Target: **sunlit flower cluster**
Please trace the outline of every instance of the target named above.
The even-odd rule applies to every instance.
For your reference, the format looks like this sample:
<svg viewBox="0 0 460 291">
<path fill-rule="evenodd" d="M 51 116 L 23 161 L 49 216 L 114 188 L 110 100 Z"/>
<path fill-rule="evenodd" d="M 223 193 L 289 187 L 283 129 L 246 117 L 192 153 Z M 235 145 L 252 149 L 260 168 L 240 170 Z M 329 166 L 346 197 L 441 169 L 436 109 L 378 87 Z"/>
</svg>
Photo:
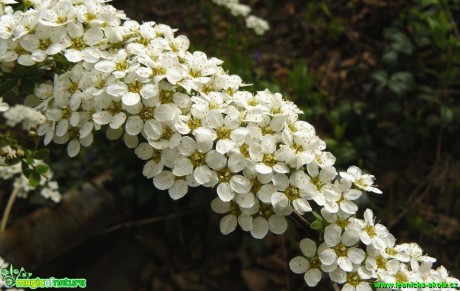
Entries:
<svg viewBox="0 0 460 291">
<path fill-rule="evenodd" d="M 7 72 L 18 66 L 42 70 L 51 77 L 36 84 L 34 96 L 28 96 L 28 103 L 45 116 L 35 132 L 43 137 L 45 146 L 52 142 L 66 144 L 69 157 L 77 156 L 82 148 L 92 145 L 95 131 L 103 131 L 110 140 L 120 139 L 145 162 L 143 173 L 159 190 L 167 190 L 172 199 L 179 199 L 189 193 L 189 187 L 203 186 L 216 189 L 217 194 L 211 205 L 213 210 L 223 215 L 220 224 L 221 232 L 227 235 L 239 227 L 256 238 L 264 238 L 268 233 L 281 234 L 287 230 L 286 216 L 296 213 L 300 215 L 321 212 L 324 227 L 321 238 L 314 241 L 307 239 L 300 242 L 304 256 L 293 259 L 290 264 L 295 273 L 304 273 L 308 286 L 315 286 L 325 271 L 333 281 L 344 285 L 344 290 L 369 290 L 371 280 L 390 280 L 411 279 L 415 276 L 437 277 L 447 280 L 447 271 L 433 271 L 426 258 L 414 245 L 394 246 L 395 241 L 384 226 L 375 223 L 372 212 L 366 211 L 364 220 L 356 219 L 358 208 L 356 202 L 364 192 L 382 193 L 374 184 L 374 177 L 353 166 L 341 173 L 334 167 L 335 157 L 325 150 L 327 145 L 317 136 L 313 126 L 299 119 L 300 109 L 280 94 L 266 90 L 253 93 L 243 90 L 244 84 L 239 76 L 227 74 L 221 66 L 222 60 L 207 57 L 203 52 L 189 52 L 189 40 L 183 36 L 176 36 L 172 27 L 152 22 L 140 23 L 127 19 L 124 14 L 102 1 L 36 1 L 25 11 L 15 10 L 9 5 L 4 6 L 4 14 L 0 18 L 0 58 L 2 70 Z M 243 8 L 238 14 L 247 15 Z M 226 1 L 215 1 L 221 3 L 238 3 Z"/>
</svg>

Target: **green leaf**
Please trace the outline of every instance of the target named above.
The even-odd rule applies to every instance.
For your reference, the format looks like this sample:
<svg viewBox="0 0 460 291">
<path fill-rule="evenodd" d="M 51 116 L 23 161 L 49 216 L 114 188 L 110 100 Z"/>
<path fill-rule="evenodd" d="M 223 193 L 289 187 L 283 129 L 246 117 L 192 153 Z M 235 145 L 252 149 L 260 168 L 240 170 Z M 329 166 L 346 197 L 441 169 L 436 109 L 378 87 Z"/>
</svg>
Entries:
<svg viewBox="0 0 460 291">
<path fill-rule="evenodd" d="M 23 175 L 28 178 L 30 178 L 31 174 L 32 176 L 33 170 L 29 168 L 23 168 L 22 171 Z"/>
<path fill-rule="evenodd" d="M 317 220 L 316 220 L 309 226 L 313 229 L 318 230 L 322 230 L 323 228 L 323 223 L 321 221 Z"/>
<path fill-rule="evenodd" d="M 17 76 L 22 78 L 31 79 L 36 79 L 41 77 L 42 75 L 43 77 L 44 72 L 43 70 L 33 69 L 26 69 L 28 70 L 21 71 L 17 73 Z"/>
<path fill-rule="evenodd" d="M 40 174 L 44 174 L 48 172 L 49 167 L 46 165 L 37 165 L 35 168 L 36 172 L 38 172 Z"/>
<path fill-rule="evenodd" d="M 316 211 L 312 211 L 312 213 L 317 219 L 318 220 L 322 221 L 323 219 L 323 217 L 318 213 Z"/>
<path fill-rule="evenodd" d="M 39 151 L 35 152 L 32 156 L 34 159 L 39 160 L 43 160 L 47 158 L 49 154 L 49 150 L 47 149 L 40 149 Z"/>
<path fill-rule="evenodd" d="M 23 172 L 28 169 L 29 169 L 29 167 L 27 163 L 23 160 L 21 162 L 21 168 Z"/>
<path fill-rule="evenodd" d="M 18 83 L 18 79 L 11 79 L 6 81 L 1 84 L 0 85 L 0 97 L 4 96 L 5 95 L 11 91 L 16 85 Z"/>
<path fill-rule="evenodd" d="M 33 171 L 29 177 L 29 185 L 32 187 L 37 187 L 39 185 L 41 177 L 39 173 L 34 171 Z"/>
<path fill-rule="evenodd" d="M 21 89 L 27 94 L 34 94 L 35 84 L 35 82 L 29 79 L 25 79 L 21 80 Z"/>
</svg>

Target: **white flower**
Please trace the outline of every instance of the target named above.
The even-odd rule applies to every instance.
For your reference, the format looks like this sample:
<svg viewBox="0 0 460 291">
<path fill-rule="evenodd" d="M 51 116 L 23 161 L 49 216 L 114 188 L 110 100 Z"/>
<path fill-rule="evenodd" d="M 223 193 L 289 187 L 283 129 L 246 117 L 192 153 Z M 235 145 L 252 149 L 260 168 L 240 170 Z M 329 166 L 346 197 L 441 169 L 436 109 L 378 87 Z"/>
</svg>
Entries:
<svg viewBox="0 0 460 291">
<path fill-rule="evenodd" d="M 324 195 L 326 199 L 324 207 L 328 212 L 332 213 L 336 213 L 340 209 L 344 212 L 350 214 L 355 214 L 359 207 L 352 201 L 358 199 L 362 195 L 361 191 L 354 189 L 350 189 L 352 183 L 347 180 L 341 179 L 340 181 L 336 181 L 332 186 L 332 184 L 323 186 L 321 190 Z"/>
<path fill-rule="evenodd" d="M 340 172 L 340 176 L 344 178 L 351 182 L 357 187 L 361 189 L 379 194 L 383 194 L 382 193 L 378 188 L 372 186 L 374 182 L 375 179 L 373 175 L 366 174 L 362 174 L 362 172 L 359 168 L 355 166 L 352 166 L 347 169 L 347 172 Z"/>
<path fill-rule="evenodd" d="M 328 212 L 325 208 L 321 208 L 321 214 L 326 221 L 330 224 L 335 224 L 344 229 L 348 226 L 350 222 L 349 220 L 350 214 L 346 213 L 339 209 L 337 213 L 332 213 Z"/>
<path fill-rule="evenodd" d="M 270 27 L 268 23 L 268 22 L 262 19 L 252 15 L 251 15 L 246 18 L 246 26 L 254 30 L 256 34 L 261 35 L 262 35 L 271 28 Z"/>
<path fill-rule="evenodd" d="M 220 163 L 225 163 L 225 158 L 220 156 L 213 155 L 212 146 L 212 141 L 208 137 L 204 136 L 196 141 L 187 136 L 182 138 L 178 147 L 181 157 L 175 160 L 172 173 L 177 176 L 186 176 L 190 175 L 201 185 L 207 185 L 211 184 L 215 185 L 218 181 L 218 177 L 216 172 L 210 169 L 208 162 L 211 164 Z M 232 198 L 228 199 L 223 198 L 228 202 Z"/>
<path fill-rule="evenodd" d="M 183 179 L 176 177 L 171 171 L 164 170 L 159 175 L 154 176 L 153 181 L 155 187 L 161 190 L 165 190 L 168 189 L 168 192 L 171 198 L 175 200 L 179 199 L 186 195 L 188 191 L 188 186 L 187 182 Z"/>
<path fill-rule="evenodd" d="M 325 228 L 324 236 L 325 244 L 325 249 L 322 248 L 321 252 L 319 252 L 319 256 L 322 263 L 326 265 L 331 265 L 337 262 L 338 266 L 345 272 L 349 272 L 353 270 L 353 264 L 359 264 L 365 259 L 365 252 L 361 249 L 353 246 L 359 241 L 359 233 L 353 229 L 346 229 L 342 235 L 342 230 L 338 225 L 332 224 Z"/>
<path fill-rule="evenodd" d="M 96 63 L 94 68 L 99 71 L 105 73 L 112 73 L 115 77 L 119 79 L 125 77 L 127 73 L 132 72 L 139 68 L 140 64 L 132 61 L 128 59 L 129 55 L 124 49 L 116 51 L 118 52 L 110 58 L 105 60 L 100 61 Z"/>
<path fill-rule="evenodd" d="M 376 249 L 385 249 L 386 245 L 383 238 L 387 237 L 389 233 L 386 227 L 380 224 L 375 224 L 372 210 L 368 209 L 364 212 L 364 220 L 353 218 L 352 220 L 351 218 L 352 224 L 347 227 L 357 227 L 358 231 L 360 234 L 360 238 L 362 242 L 366 245 L 372 244 Z"/>
<path fill-rule="evenodd" d="M 305 238 L 300 241 L 300 248 L 304 256 L 298 256 L 292 259 L 289 263 L 290 269 L 295 273 L 300 274 L 304 273 L 304 279 L 308 286 L 312 287 L 316 286 L 321 279 L 322 276 L 321 269 L 323 266 L 317 254 L 317 248 L 315 242 L 309 238 Z"/>
<path fill-rule="evenodd" d="M 271 135 L 266 135 L 261 138 L 261 143 L 251 143 L 249 146 L 249 152 L 251 159 L 257 162 L 256 167 L 257 171 L 262 174 L 269 174 L 274 171 L 280 173 L 288 173 L 289 171 L 288 167 L 284 164 L 277 160 L 274 154 L 276 150 L 276 142 L 275 138 Z"/>
<path fill-rule="evenodd" d="M 299 132 L 291 133 L 291 131 L 287 129 L 283 131 L 282 137 L 285 144 L 276 152 L 276 156 L 279 160 L 284 161 L 289 165 L 297 169 L 312 162 L 315 156 L 314 153 L 317 149 L 320 141 L 318 137 L 307 132 Z"/>
<path fill-rule="evenodd" d="M 358 267 L 360 268 L 355 268 L 353 271 L 346 274 L 346 280 L 344 286 L 342 287 L 342 291 L 372 291 L 371 284 L 370 286 L 371 283 L 367 280 L 371 278 L 371 276 L 369 272 L 363 267 Z"/>
<path fill-rule="evenodd" d="M 80 152 L 81 146 L 88 147 L 92 144 L 93 140 L 93 134 L 91 133 L 81 134 L 84 132 L 84 128 L 74 127 L 70 126 L 66 132 L 61 136 L 55 135 L 53 140 L 58 144 L 63 144 L 68 142 L 67 150 L 69 157 L 74 157 Z"/>
<path fill-rule="evenodd" d="M 409 270 L 407 265 L 396 260 L 392 258 L 386 265 L 386 269 L 379 269 L 377 272 L 379 277 L 382 281 L 391 283 L 400 282 L 405 282 L 418 281 L 421 279 L 418 278 L 416 273 Z M 416 290 L 415 288 L 411 290 Z M 407 289 L 410 290 L 412 289 Z"/>
<path fill-rule="evenodd" d="M 6 112 L 3 115 L 7 121 L 7 126 L 13 127 L 17 125 L 17 124 L 21 124 L 24 130 L 28 130 L 32 127 L 35 127 L 42 123 L 46 120 L 45 116 L 36 110 L 24 105 L 15 105 Z M 0 112 L 1 110 L 1 106 L 0 104 Z M 1 97 L 0 102 L 1 104 Z M 2 103 L 5 104 L 7 103 Z"/>
<path fill-rule="evenodd" d="M 245 231 L 250 231 L 253 226 L 253 220 L 252 215 L 258 212 L 258 207 L 254 206 L 250 208 L 243 208 L 239 206 L 239 205 L 232 201 L 227 202 L 223 201 L 217 197 L 211 203 L 211 208 L 216 212 L 222 214 L 228 214 L 222 218 L 220 222 L 220 229 L 223 234 L 228 234 L 232 232 L 236 229 L 237 223 Z"/>
<path fill-rule="evenodd" d="M 289 209 L 285 209 L 281 211 L 276 211 L 271 204 L 260 203 L 258 210 L 257 217 L 254 218 L 253 223 L 253 227 L 250 232 L 253 237 L 258 239 L 262 239 L 267 235 L 269 231 L 275 234 L 281 234 L 285 232 L 287 228 L 287 224 L 285 216 L 290 214 L 291 211 Z"/>
<path fill-rule="evenodd" d="M 46 26 L 61 26 L 66 25 L 74 20 L 76 13 L 71 1 L 67 0 L 62 0 L 53 5 L 49 7 L 51 8 L 41 11 L 40 23 Z"/>
<path fill-rule="evenodd" d="M 306 198 L 308 191 L 312 191 L 312 189 L 316 187 L 310 183 L 309 183 L 307 175 L 302 171 L 295 171 L 289 178 L 284 174 L 279 173 L 274 175 L 272 179 L 273 183 L 278 191 L 271 196 L 271 202 L 274 207 L 278 210 L 286 208 L 291 206 L 301 215 L 312 210 L 310 205 Z"/>
</svg>

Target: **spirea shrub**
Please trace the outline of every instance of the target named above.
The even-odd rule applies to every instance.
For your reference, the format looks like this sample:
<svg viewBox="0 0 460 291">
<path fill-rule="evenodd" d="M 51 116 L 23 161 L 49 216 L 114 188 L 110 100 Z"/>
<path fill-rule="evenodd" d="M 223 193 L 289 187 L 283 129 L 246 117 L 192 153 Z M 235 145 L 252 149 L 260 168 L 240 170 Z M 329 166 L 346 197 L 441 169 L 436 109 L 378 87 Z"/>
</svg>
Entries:
<svg viewBox="0 0 460 291">
<path fill-rule="evenodd" d="M 34 132 L 43 138 L 44 146 L 51 143 L 64 144 L 70 157 L 76 157 L 81 149 L 92 145 L 94 131 L 104 131 L 109 140 L 122 140 L 145 164 L 142 172 L 159 190 L 167 190 L 172 199 L 179 199 L 188 194 L 189 188 L 203 186 L 215 189 L 216 196 L 210 207 L 221 215 L 220 228 L 223 234 L 231 233 L 238 227 L 260 240 L 269 233 L 282 234 L 286 231 L 288 215 L 307 224 L 304 214 L 313 214 L 316 219 L 310 226 L 314 235 L 300 241 L 301 256 L 294 257 L 289 263 L 291 271 L 304 275 L 306 285 L 314 287 L 324 276 L 343 286 L 341 290 L 372 290 L 373 282 L 411 282 L 415 281 L 457 283 L 457 279 L 450 277 L 444 267 L 433 268 L 434 259 L 426 255 L 416 243 L 399 244 L 385 226 L 376 222 L 372 210 L 366 209 L 362 218 L 355 202 L 365 192 L 378 195 L 382 193 L 374 184 L 374 177 L 353 166 L 340 173 L 334 166 L 335 157 L 327 151 L 325 142 L 318 137 L 312 125 L 299 119 L 300 109 L 280 94 L 265 90 L 254 94 L 244 90 L 245 85 L 239 76 L 227 74 L 221 66 L 222 61 L 198 51 L 189 52 L 189 40 L 167 25 L 151 22 L 139 23 L 103 1 L 39 0 L 17 2 L 5 0 L 0 2 L 0 56 L 3 93 L 19 85 L 33 88 L 22 106 L 10 106 L 0 99 L 0 109 L 10 124 L 33 122 Z M 35 111 L 34 118 L 21 116 L 21 111 Z M 48 193 L 55 201 L 58 197 Z"/>
</svg>

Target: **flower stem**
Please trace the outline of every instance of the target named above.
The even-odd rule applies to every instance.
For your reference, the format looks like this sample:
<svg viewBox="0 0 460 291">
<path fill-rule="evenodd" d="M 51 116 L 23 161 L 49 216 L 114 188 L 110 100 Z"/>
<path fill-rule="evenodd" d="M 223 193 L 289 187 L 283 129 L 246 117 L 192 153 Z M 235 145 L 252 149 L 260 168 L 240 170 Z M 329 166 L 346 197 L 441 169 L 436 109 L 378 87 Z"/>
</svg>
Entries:
<svg viewBox="0 0 460 291">
<path fill-rule="evenodd" d="M 317 237 L 316 233 L 311 230 L 314 230 L 310 227 L 310 223 L 301 215 L 298 212 L 294 211 L 288 216 L 297 223 L 305 232 L 309 237 L 315 240 Z"/>
<path fill-rule="evenodd" d="M 2 219 L 0 225 L 0 234 L 3 234 L 7 224 L 8 218 L 9 218 L 12 207 L 19 191 L 19 187 L 15 187 L 12 192 L 7 203 Z"/>
</svg>

